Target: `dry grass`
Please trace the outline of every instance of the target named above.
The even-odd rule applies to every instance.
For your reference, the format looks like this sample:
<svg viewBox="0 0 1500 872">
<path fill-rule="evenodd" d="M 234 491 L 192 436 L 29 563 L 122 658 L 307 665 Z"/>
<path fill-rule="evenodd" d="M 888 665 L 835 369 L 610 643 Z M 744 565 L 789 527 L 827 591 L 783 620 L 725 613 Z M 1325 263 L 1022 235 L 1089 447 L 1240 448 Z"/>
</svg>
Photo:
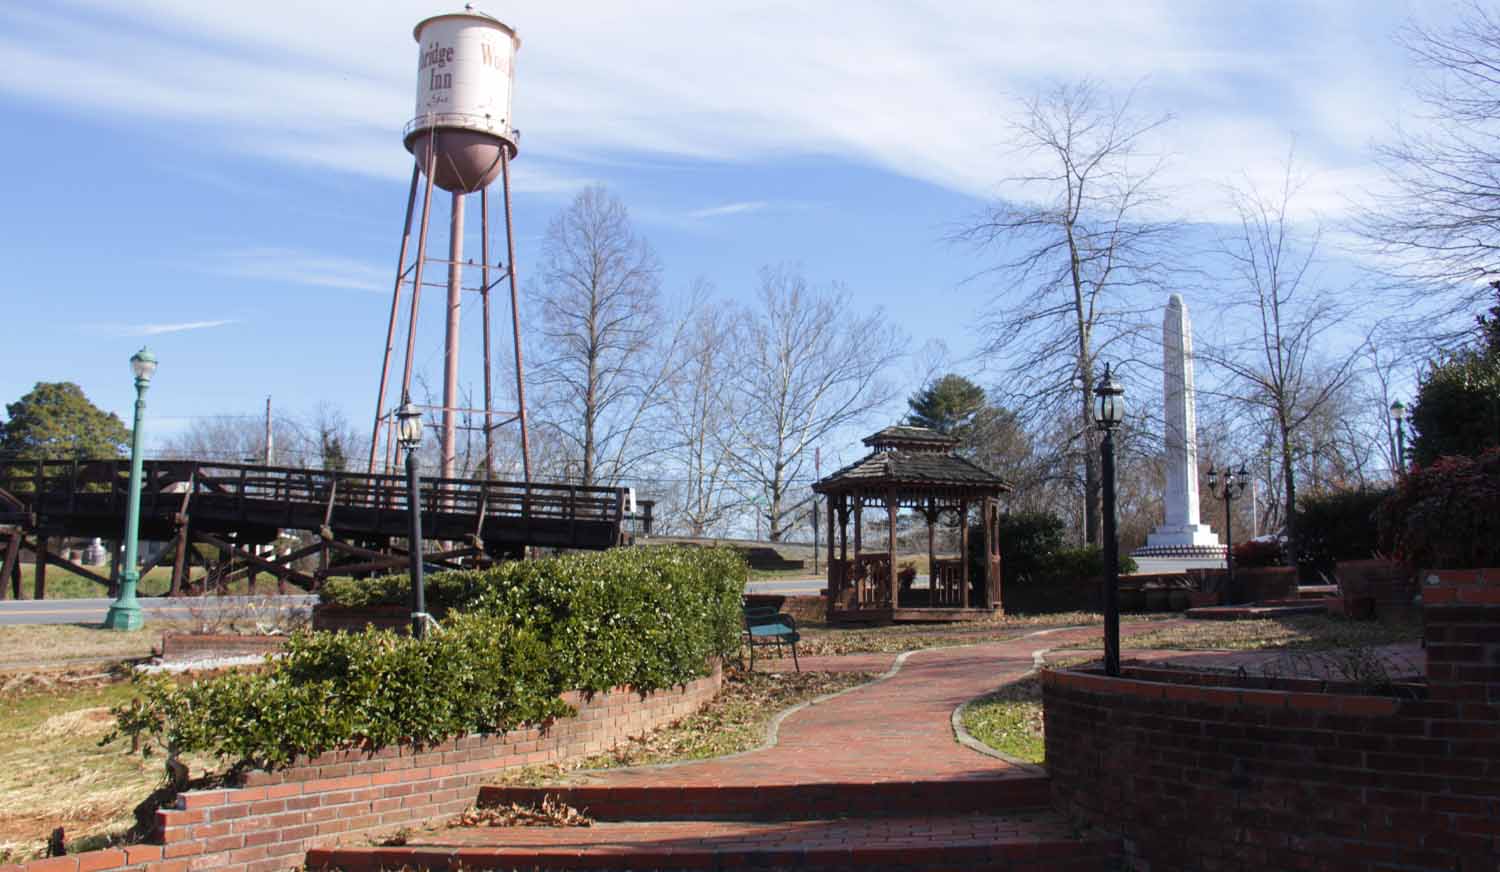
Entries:
<svg viewBox="0 0 1500 872">
<path fill-rule="evenodd" d="M 127 700 L 133 693 L 129 683 L 114 681 L 84 682 L 69 686 L 58 684 L 48 691 L 31 685 L 25 693 L 11 692 L 0 695 L 6 714 L 0 729 L 0 863 L 42 856 L 48 836 L 55 827 L 64 827 L 68 842 L 77 848 L 98 847 L 124 834 L 134 823 L 132 811 L 163 780 L 161 761 L 144 761 L 119 745 L 101 748 L 98 741 L 114 726 L 107 708 Z"/>
<path fill-rule="evenodd" d="M 1007 685 L 970 703 L 962 715 L 963 726 L 976 739 L 1002 754 L 1036 764 L 1044 763 L 1045 753 L 1041 683 L 1039 676 L 1032 675 Z"/>
<path fill-rule="evenodd" d="M 1007 640 L 1031 631 L 1053 627 L 1098 625 L 1102 622 L 1102 615 L 1090 612 L 1066 612 L 1054 614 L 1007 616 L 992 620 L 957 624 L 906 624 L 864 628 L 834 628 L 818 622 L 798 622 L 802 640 L 798 647 L 799 654 L 818 655 L 837 655 L 859 653 L 897 653 L 909 650 Z M 1153 616 L 1132 616 L 1132 620 L 1157 618 Z"/>
<path fill-rule="evenodd" d="M 0 627 L 0 668 L 47 663 L 63 663 L 73 660 L 100 659 L 110 658 L 124 660 L 150 656 L 153 648 L 158 645 L 163 631 L 188 629 L 187 623 L 152 621 L 139 631 L 123 632 L 104 629 L 96 624 L 28 625 Z"/>
<path fill-rule="evenodd" d="M 785 673 L 755 672 L 733 669 L 726 671 L 724 687 L 719 696 L 695 714 L 626 743 L 606 753 L 566 763 L 529 767 L 501 774 L 500 783 L 534 785 L 558 783 L 583 771 L 711 758 L 753 749 L 764 742 L 769 724 L 777 714 L 797 704 L 870 681 L 874 674 L 817 672 Z"/>
<path fill-rule="evenodd" d="M 1217 650 L 1256 650 L 1265 649 L 1324 650 L 1366 647 L 1419 640 L 1421 636 L 1421 627 L 1414 623 L 1391 624 L 1317 615 L 1297 615 L 1283 618 L 1229 621 L 1194 621 L 1153 632 L 1124 636 L 1121 644 L 1124 649 Z M 1097 641 L 1066 646 L 1074 648 L 1096 646 Z"/>
</svg>

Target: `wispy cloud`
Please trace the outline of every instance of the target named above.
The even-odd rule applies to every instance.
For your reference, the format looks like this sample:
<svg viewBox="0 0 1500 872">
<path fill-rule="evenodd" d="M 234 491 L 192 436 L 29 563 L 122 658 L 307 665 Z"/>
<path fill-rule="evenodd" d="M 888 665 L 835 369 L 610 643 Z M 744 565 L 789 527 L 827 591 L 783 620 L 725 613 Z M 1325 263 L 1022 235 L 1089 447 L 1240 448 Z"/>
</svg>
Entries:
<svg viewBox="0 0 1500 872">
<path fill-rule="evenodd" d="M 605 2 L 519 6 L 512 22 L 524 36 L 515 99 L 517 123 L 526 131 L 516 184 L 538 191 L 561 191 L 625 155 L 668 156 L 727 162 L 809 154 L 856 161 L 977 197 L 1006 193 L 999 181 L 1029 172 L 1028 158 L 1007 148 L 1007 123 L 1017 116 L 1017 99 L 1043 81 L 1091 76 L 1121 89 L 1145 82 L 1138 107 L 1147 116 L 1172 111 L 1179 119 L 1153 148 L 1175 155 L 1167 181 L 1191 218 L 1222 218 L 1216 188 L 1230 178 L 1272 176 L 1296 130 L 1300 161 L 1310 173 L 1364 182 L 1365 144 L 1394 117 L 1402 70 L 1387 35 L 1407 7 L 1347 0 L 1246 7 L 1147 0 L 1113 6 L 1072 2 L 904 2 L 871 0 L 856 17 L 839 5 L 742 0 L 693 5 L 644 0 L 628 8 Z M 0 91 L 81 111 L 188 124 L 198 138 L 285 162 L 401 179 L 411 166 L 397 135 L 411 108 L 412 24 L 425 10 L 405 3 L 369 4 L 351 17 L 343 0 L 265 0 L 252 4 L 204 4 L 199 0 L 63 0 L 77 15 L 0 12 Z M 731 204 L 692 215 L 699 219 L 748 211 L 748 204 Z M 308 21 L 338 21 L 334 39 Z"/>
<path fill-rule="evenodd" d="M 693 210 L 688 213 L 689 217 L 696 219 L 706 219 L 753 212 L 767 208 L 770 204 L 765 201 L 758 200 L 729 203 L 717 206 Z"/>
<path fill-rule="evenodd" d="M 393 278 L 389 271 L 356 259 L 288 248 L 257 247 L 219 253 L 212 261 L 211 270 L 217 274 L 235 278 L 320 287 L 377 292 L 387 290 Z"/>
<path fill-rule="evenodd" d="M 239 323 L 233 319 L 169 323 L 124 324 L 120 323 L 100 323 L 84 325 L 86 332 L 115 336 L 152 336 L 214 328 Z"/>
</svg>

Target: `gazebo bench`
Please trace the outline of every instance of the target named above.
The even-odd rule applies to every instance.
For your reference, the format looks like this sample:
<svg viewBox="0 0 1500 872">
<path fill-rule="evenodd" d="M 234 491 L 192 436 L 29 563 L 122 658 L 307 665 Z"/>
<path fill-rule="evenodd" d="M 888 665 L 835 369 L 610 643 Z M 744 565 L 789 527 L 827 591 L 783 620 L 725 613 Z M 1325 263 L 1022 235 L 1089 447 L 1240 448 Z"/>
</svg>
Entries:
<svg viewBox="0 0 1500 872">
<path fill-rule="evenodd" d="M 784 645 L 790 647 L 796 671 L 801 672 L 797 654 L 797 643 L 800 639 L 795 620 L 791 615 L 766 607 L 748 607 L 743 610 L 745 631 L 744 638 L 749 651 L 749 668 L 753 671 L 756 646 L 776 645 L 779 653 Z"/>
</svg>

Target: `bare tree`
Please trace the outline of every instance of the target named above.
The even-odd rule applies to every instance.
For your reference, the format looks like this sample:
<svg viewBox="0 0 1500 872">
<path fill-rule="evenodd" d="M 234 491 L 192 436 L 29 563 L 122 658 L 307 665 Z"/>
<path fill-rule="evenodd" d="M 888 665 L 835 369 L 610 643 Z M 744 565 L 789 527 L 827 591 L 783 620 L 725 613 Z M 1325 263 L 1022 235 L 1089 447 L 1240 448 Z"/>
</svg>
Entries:
<svg viewBox="0 0 1500 872">
<path fill-rule="evenodd" d="M 1392 191 L 1376 198 L 1357 223 L 1360 233 L 1392 264 L 1393 277 L 1414 286 L 1423 300 L 1426 330 L 1445 322 L 1431 317 L 1431 300 L 1445 300 L 1445 315 L 1471 313 L 1489 294 L 1485 282 L 1500 275 L 1500 17 L 1477 2 L 1469 1 L 1458 18 L 1441 30 L 1410 23 L 1398 38 L 1425 76 L 1416 79 L 1415 95 L 1423 108 L 1414 125 L 1395 129 L 1391 140 L 1376 149 Z M 1472 321 L 1464 317 L 1462 330 L 1472 327 Z"/>
<path fill-rule="evenodd" d="M 671 414 L 665 419 L 676 444 L 668 464 L 679 479 L 674 501 L 678 518 L 672 520 L 693 537 L 720 531 L 740 504 L 732 487 L 731 462 L 720 435 L 728 428 L 729 413 L 727 383 L 732 377 L 734 361 L 729 348 L 733 320 L 729 310 L 703 305 L 712 289 L 700 278 L 690 293 L 696 312 L 686 330 L 669 390 Z"/>
<path fill-rule="evenodd" d="M 1328 447 L 1318 440 L 1309 443 L 1305 436 L 1332 411 L 1356 372 L 1360 347 L 1333 353 L 1335 331 L 1346 326 L 1348 310 L 1310 274 L 1316 264 L 1320 232 L 1316 224 L 1295 223 L 1288 213 L 1299 188 L 1289 161 L 1279 189 L 1267 196 L 1250 184 L 1229 194 L 1240 223 L 1234 235 L 1222 240 L 1220 250 L 1230 269 L 1229 296 L 1222 312 L 1226 320 L 1253 325 L 1244 337 L 1227 336 L 1218 343 L 1206 343 L 1200 355 L 1209 365 L 1230 376 L 1233 384 L 1224 392 L 1243 406 L 1259 412 L 1267 422 L 1279 471 L 1284 523 L 1295 554 L 1295 514 L 1298 461 L 1308 449 L 1316 453 Z"/>
<path fill-rule="evenodd" d="M 860 423 L 891 400 L 895 393 L 882 372 L 901 356 L 902 337 L 879 310 L 859 314 L 847 292 L 837 285 L 825 292 L 813 291 L 800 273 L 781 265 L 761 269 L 758 310 L 742 318 L 735 339 L 737 372 L 729 383 L 731 408 L 723 442 L 738 479 L 764 503 L 758 507 L 768 523 L 770 540 L 777 541 L 798 521 L 806 501 L 794 502 L 788 496 L 798 483 L 807 481 L 814 446 L 827 442 L 840 428 Z"/>
<path fill-rule="evenodd" d="M 1112 100 L 1090 81 L 1055 86 L 1029 100 L 1015 130 L 1018 157 L 1039 167 L 1035 172 L 1010 179 L 1025 198 L 1002 200 L 956 234 L 956 239 L 1001 252 L 1002 261 L 980 274 L 998 278 L 1005 290 L 983 320 L 984 354 L 1002 361 L 1007 379 L 1003 404 L 1021 412 L 1028 422 L 1063 419 L 1075 421 L 1065 446 L 1071 458 L 1083 466 L 1086 540 L 1094 544 L 1100 540 L 1100 475 L 1094 412 L 1095 368 L 1102 353 L 1140 329 L 1137 292 L 1162 288 L 1166 272 L 1164 246 L 1176 235 L 1177 225 L 1152 218 L 1162 203 L 1153 187 L 1161 162 L 1143 155 L 1144 138 L 1170 120 L 1168 116 L 1140 119 L 1132 113 L 1129 96 Z"/>
<path fill-rule="evenodd" d="M 543 290 L 541 296 L 540 359 L 535 376 L 548 401 L 538 406 L 537 421 L 558 433 L 578 460 L 582 484 L 616 483 L 661 448 L 652 438 L 648 422 L 663 406 L 674 334 L 663 337 L 659 285 L 660 266 L 649 244 L 633 230 L 626 207 L 606 189 L 596 186 L 584 189 L 549 225 L 544 244 Z"/>
</svg>

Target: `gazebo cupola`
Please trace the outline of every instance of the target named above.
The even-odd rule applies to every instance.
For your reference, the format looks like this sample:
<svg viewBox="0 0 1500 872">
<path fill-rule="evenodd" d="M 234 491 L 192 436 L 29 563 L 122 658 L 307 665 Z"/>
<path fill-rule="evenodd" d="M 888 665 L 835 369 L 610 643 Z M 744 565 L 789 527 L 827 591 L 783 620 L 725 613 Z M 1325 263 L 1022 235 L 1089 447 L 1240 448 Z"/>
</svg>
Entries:
<svg viewBox="0 0 1500 872">
<path fill-rule="evenodd" d="M 871 453 L 813 484 L 813 491 L 827 497 L 829 618 L 837 622 L 904 620 L 959 620 L 990 615 L 1000 608 L 999 496 L 1011 490 L 1006 481 L 956 453 L 959 439 L 930 429 L 899 425 L 886 428 L 863 439 Z M 904 509 L 920 514 L 927 524 L 929 577 L 926 589 L 898 582 L 897 539 L 900 512 Z M 880 551 L 867 552 L 863 534 L 863 511 L 867 508 L 885 508 L 887 516 L 887 540 Z M 966 558 L 972 510 L 978 508 L 984 542 L 984 568 L 974 579 Z M 958 555 L 938 556 L 934 530 L 946 512 L 958 522 Z M 850 527 L 854 546 L 850 555 Z"/>
</svg>

